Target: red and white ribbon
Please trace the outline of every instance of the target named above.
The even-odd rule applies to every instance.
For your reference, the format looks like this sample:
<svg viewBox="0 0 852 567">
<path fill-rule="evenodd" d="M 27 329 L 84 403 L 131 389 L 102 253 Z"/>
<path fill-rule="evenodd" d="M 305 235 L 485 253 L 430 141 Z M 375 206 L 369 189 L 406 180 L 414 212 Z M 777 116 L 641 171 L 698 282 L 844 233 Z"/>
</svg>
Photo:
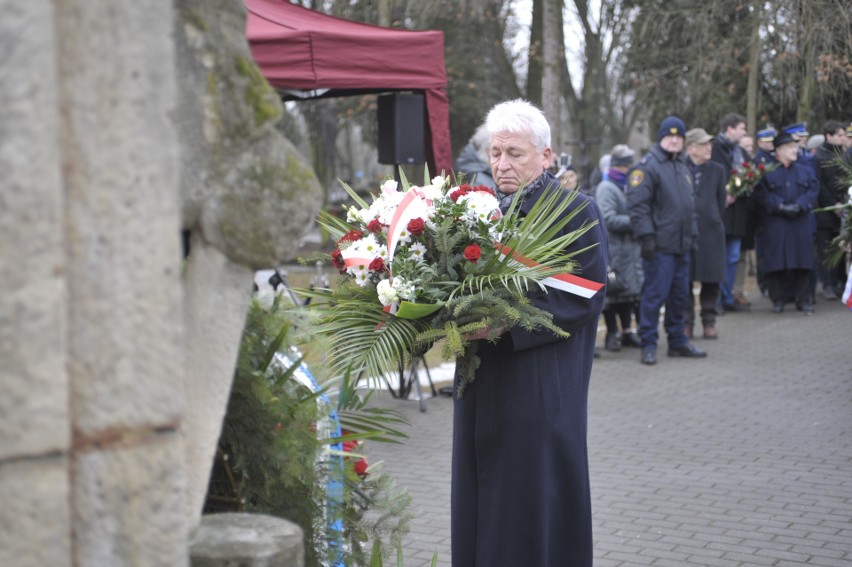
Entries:
<svg viewBox="0 0 852 567">
<path fill-rule="evenodd" d="M 406 193 L 394 212 L 388 231 L 387 245 L 388 253 L 388 264 L 389 266 L 393 258 L 395 248 L 399 242 L 403 231 L 405 231 L 410 221 L 420 216 L 425 222 L 431 202 L 426 196 L 425 192 L 420 187 L 411 187 Z"/>
<path fill-rule="evenodd" d="M 546 278 L 540 282 L 547 286 L 589 299 L 604 287 L 605 284 L 582 278 L 568 273 L 561 273 Z M 541 264 L 514 251 L 510 248 L 499 243 L 495 243 L 495 247 L 500 253 L 502 257 L 511 256 L 511 260 L 533 269 Z"/>
</svg>

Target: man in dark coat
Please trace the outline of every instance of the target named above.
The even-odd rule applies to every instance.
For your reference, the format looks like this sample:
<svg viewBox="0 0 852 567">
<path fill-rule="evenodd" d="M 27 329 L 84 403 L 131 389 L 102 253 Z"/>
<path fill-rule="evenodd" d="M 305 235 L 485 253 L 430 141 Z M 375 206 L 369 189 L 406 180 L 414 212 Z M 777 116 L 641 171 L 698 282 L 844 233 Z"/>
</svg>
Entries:
<svg viewBox="0 0 852 567">
<path fill-rule="evenodd" d="M 823 128 L 825 141 L 817 150 L 814 156 L 820 189 L 818 200 L 818 207 L 823 208 L 846 203 L 847 197 L 847 188 L 846 177 L 842 167 L 838 162 L 845 158 L 846 134 L 845 124 L 832 120 L 827 122 Z M 842 264 L 831 266 L 828 260 L 832 240 L 839 234 L 841 223 L 841 211 L 816 212 L 816 270 L 823 287 L 823 297 L 827 300 L 835 300 L 843 287 L 845 276 Z"/>
<path fill-rule="evenodd" d="M 727 266 L 726 277 L 720 287 L 722 308 L 726 311 L 748 311 L 748 301 L 743 297 L 739 299 L 733 295 L 737 269 L 742 249 L 742 243 L 747 234 L 750 214 L 748 199 L 743 197 L 738 198 L 728 195 L 724 217 L 726 237 L 726 262 Z M 747 133 L 744 115 L 731 113 L 724 116 L 720 123 L 720 131 L 713 141 L 711 160 L 723 166 L 728 176 L 742 168 L 745 157 L 739 142 Z"/>
<path fill-rule="evenodd" d="M 591 507 L 586 439 L 587 427 L 587 394 L 599 318 L 604 300 L 603 288 L 589 299 L 551 288 L 530 293 L 533 304 L 554 314 L 554 322 L 572 335 L 567 340 L 546 332 L 529 332 L 512 327 L 494 343 L 479 341 L 481 364 L 462 397 L 455 396 L 452 469 L 452 563 L 454 567 L 528 566 L 533 567 L 558 566 L 590 567 L 593 561 Z M 535 202 L 549 191 L 566 191 L 546 169 L 551 162 L 550 129 L 542 112 L 525 101 L 517 100 L 498 104 L 489 113 L 485 123 L 492 135 L 490 150 L 492 170 L 503 209 L 520 190 L 520 211 L 528 214 Z M 606 281 L 607 241 L 599 210 L 592 200 L 578 194 L 569 208 L 579 212 L 560 234 L 577 229 L 585 224 L 598 223 L 572 244 L 568 251 L 589 248 L 576 256 L 583 278 L 597 282 Z"/>
<path fill-rule="evenodd" d="M 712 150 L 711 145 L 713 138 L 704 129 L 698 128 L 687 131 L 686 136 L 687 164 L 693 176 L 698 228 L 697 244 L 692 255 L 692 281 L 702 282 L 699 298 L 704 339 L 718 339 L 716 327 L 716 307 L 719 297 L 719 287 L 726 275 L 725 228 L 723 220 L 727 194 L 725 188 L 728 176 L 722 166 L 710 160 Z M 694 300 L 686 308 L 687 335 L 691 336 L 694 323 Z"/>
<path fill-rule="evenodd" d="M 666 307 L 664 324 L 668 342 L 668 356 L 675 357 L 698 358 L 706 356 L 706 352 L 692 345 L 685 333 L 684 311 L 691 298 L 689 267 L 697 230 L 692 175 L 681 157 L 686 127 L 680 118 L 670 115 L 661 122 L 656 145 L 628 175 L 627 195 L 629 212 L 634 232 L 640 243 L 643 262 L 644 282 L 640 301 L 639 334 L 642 341 L 641 363 L 651 365 L 657 362 L 656 354 L 660 311 L 664 303 Z"/>
<path fill-rule="evenodd" d="M 788 133 L 781 133 L 774 140 L 776 158 L 781 166 L 765 175 L 754 192 L 764 214 L 761 241 L 767 283 L 773 312 L 779 313 L 784 310 L 788 289 L 794 293 L 797 308 L 807 314 L 813 314 L 813 306 L 809 293 L 809 280 L 813 265 L 813 241 L 814 225 L 812 211 L 816 204 L 819 191 L 819 185 L 811 168 L 797 163 L 798 145 Z"/>
</svg>

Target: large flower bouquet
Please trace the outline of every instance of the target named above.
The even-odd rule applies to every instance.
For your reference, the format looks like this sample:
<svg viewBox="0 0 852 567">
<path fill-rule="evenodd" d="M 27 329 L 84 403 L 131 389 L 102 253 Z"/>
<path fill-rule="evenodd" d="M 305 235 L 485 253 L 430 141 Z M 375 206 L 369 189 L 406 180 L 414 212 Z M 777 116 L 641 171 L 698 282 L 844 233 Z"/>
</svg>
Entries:
<svg viewBox="0 0 852 567">
<path fill-rule="evenodd" d="M 726 185 L 726 189 L 727 193 L 737 198 L 750 194 L 766 173 L 771 171 L 778 167 L 779 163 L 766 163 L 744 161 L 740 169 L 731 169 L 729 180 Z"/>
<path fill-rule="evenodd" d="M 475 332 L 495 341 L 502 330 L 517 326 L 527 329 L 543 328 L 566 338 L 569 334 L 553 323 L 551 314 L 534 306 L 527 297 L 531 287 L 551 286 L 591 296 L 602 286 L 570 275 L 577 267 L 565 248 L 593 225 L 563 234 L 559 233 L 581 208 L 568 209 L 576 193 L 549 187 L 527 215 L 520 214 L 517 195 L 503 216 L 494 193 L 487 187 L 452 184 L 449 177 L 428 178 L 428 171 L 423 186 L 411 186 L 403 175 L 400 181 L 387 180 L 369 204 L 344 184 L 356 204 L 347 210 L 346 220 L 322 213 L 319 221 L 337 240 L 337 246 L 327 257 L 344 278 L 334 289 L 302 290 L 315 300 L 312 308 L 320 310 L 320 332 L 330 338 L 330 363 L 333 373 L 362 368 L 377 376 L 397 368 L 402 357 L 425 352 L 436 341 L 444 339 L 443 357 L 457 360 L 460 394 L 472 379 L 478 362 L 475 343 L 467 339 Z"/>
</svg>

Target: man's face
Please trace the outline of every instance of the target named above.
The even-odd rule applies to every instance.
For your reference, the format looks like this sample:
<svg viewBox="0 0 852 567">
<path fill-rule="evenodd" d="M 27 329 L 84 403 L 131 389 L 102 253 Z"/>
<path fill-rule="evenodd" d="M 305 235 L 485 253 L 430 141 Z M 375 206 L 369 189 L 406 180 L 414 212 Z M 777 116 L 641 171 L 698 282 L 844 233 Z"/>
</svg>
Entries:
<svg viewBox="0 0 852 567">
<path fill-rule="evenodd" d="M 692 161 L 697 165 L 704 163 L 710 159 L 712 154 L 712 148 L 711 141 L 708 142 L 691 144 L 687 147 L 687 151 Z"/>
<path fill-rule="evenodd" d="M 734 143 L 738 144 L 743 137 L 747 134 L 746 124 L 744 122 L 736 125 L 736 126 L 727 128 L 725 133 L 728 138 Z"/>
<path fill-rule="evenodd" d="M 774 147 L 772 141 L 773 140 L 758 140 L 758 147 L 762 149 L 767 152 L 771 152 L 774 151 Z"/>
<path fill-rule="evenodd" d="M 806 148 L 807 136 L 802 134 L 792 134 L 793 139 L 795 140 L 799 147 Z"/>
<path fill-rule="evenodd" d="M 508 194 L 515 193 L 520 187 L 525 186 L 542 174 L 551 161 L 552 157 L 552 151 L 549 147 L 539 151 L 531 141 L 531 136 L 525 133 L 499 132 L 492 136 L 490 150 L 492 174 L 495 182 L 501 191 Z"/>
<path fill-rule="evenodd" d="M 754 149 L 754 143 L 752 137 L 745 135 L 739 142 L 740 147 L 742 147 L 745 152 L 751 155 Z"/>
<path fill-rule="evenodd" d="M 660 144 L 662 149 L 668 152 L 675 153 L 679 153 L 683 148 L 684 142 L 684 138 L 678 135 L 666 135 L 661 139 Z"/>
<path fill-rule="evenodd" d="M 846 146 L 846 138 L 847 138 L 845 129 L 838 129 L 834 133 L 825 135 L 826 141 L 830 144 L 840 146 Z"/>
<path fill-rule="evenodd" d="M 775 149 L 776 158 L 785 165 L 796 161 L 798 156 L 798 146 L 794 141 L 789 143 L 783 144 Z"/>
</svg>

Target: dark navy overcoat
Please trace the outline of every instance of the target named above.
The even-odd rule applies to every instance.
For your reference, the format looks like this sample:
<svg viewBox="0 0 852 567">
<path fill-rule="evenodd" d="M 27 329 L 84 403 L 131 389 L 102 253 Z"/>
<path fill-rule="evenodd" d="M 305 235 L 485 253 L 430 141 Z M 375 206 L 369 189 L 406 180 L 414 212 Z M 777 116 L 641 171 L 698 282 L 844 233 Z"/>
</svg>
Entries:
<svg viewBox="0 0 852 567">
<path fill-rule="evenodd" d="M 762 250 L 765 272 L 773 272 L 794 269 L 814 269 L 813 245 L 814 241 L 815 223 L 812 211 L 816 204 L 819 191 L 819 186 L 813 168 L 794 162 L 788 167 L 780 166 L 765 175 L 755 190 L 755 196 L 760 204 L 762 213 L 762 231 L 760 237 L 760 246 Z M 780 204 L 799 204 L 805 213 L 793 219 L 789 219 L 780 214 L 779 209 Z"/>
<path fill-rule="evenodd" d="M 592 565 L 592 522 L 587 450 L 587 396 L 599 316 L 604 302 L 604 289 L 589 299 L 552 289 L 547 293 L 533 292 L 534 303 L 554 314 L 554 320 L 573 336 L 563 340 L 549 333 L 529 333 L 515 327 L 495 344 L 480 341 L 479 354 L 482 360 L 473 383 L 467 387 L 461 400 L 455 395 L 452 476 L 452 566 L 457 567 L 583 567 Z M 584 223 L 599 222 L 570 247 L 574 250 L 592 247 L 576 257 L 582 269 L 581 277 L 604 283 L 606 276 L 607 240 L 600 212 L 593 201 L 579 194 L 570 207 L 585 206 L 564 230 L 574 230 Z M 528 212 L 536 198 L 530 198 L 521 209 Z"/>
</svg>

